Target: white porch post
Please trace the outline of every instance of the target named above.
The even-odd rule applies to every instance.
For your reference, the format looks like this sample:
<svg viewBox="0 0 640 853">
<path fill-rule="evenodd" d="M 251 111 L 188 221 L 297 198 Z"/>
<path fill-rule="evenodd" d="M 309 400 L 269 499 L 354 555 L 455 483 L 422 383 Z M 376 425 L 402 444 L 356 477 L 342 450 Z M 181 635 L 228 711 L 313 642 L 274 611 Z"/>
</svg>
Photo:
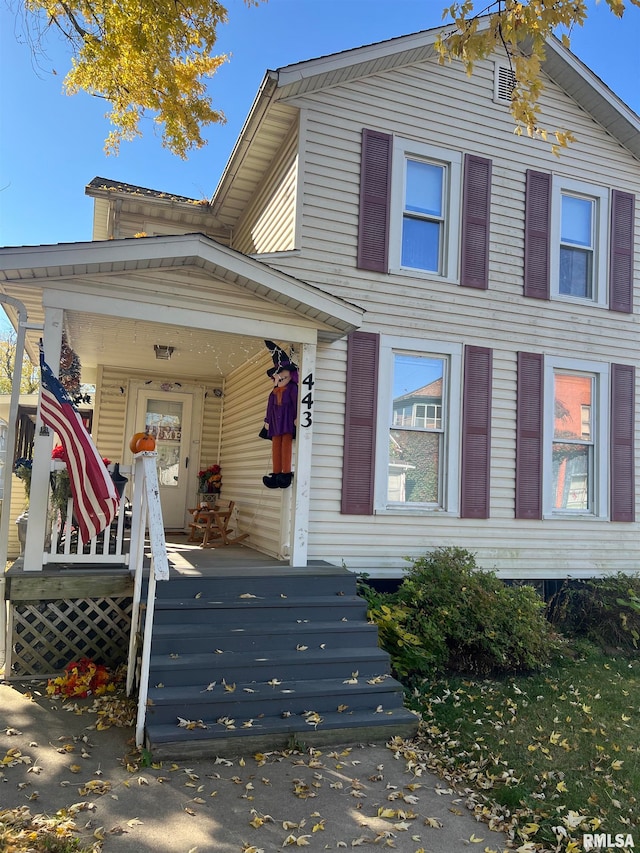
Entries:
<svg viewBox="0 0 640 853">
<path fill-rule="evenodd" d="M 49 429 L 42 430 L 43 425 L 40 416 L 39 405 L 35 428 L 33 461 L 28 520 L 24 557 L 24 571 L 42 571 L 44 546 L 48 507 L 48 488 L 53 440 L 53 435 Z M 63 309 L 45 307 L 45 314 L 43 338 L 44 356 L 54 375 L 58 377 L 63 327 Z"/>
<path fill-rule="evenodd" d="M 315 378 L 316 344 L 303 344 L 299 368 L 299 410 L 296 443 L 296 459 L 295 476 L 293 481 L 295 501 L 293 513 L 293 524 L 291 548 L 291 565 L 300 567 L 307 566 L 309 507 L 310 498 L 312 441 L 315 392 Z"/>
</svg>

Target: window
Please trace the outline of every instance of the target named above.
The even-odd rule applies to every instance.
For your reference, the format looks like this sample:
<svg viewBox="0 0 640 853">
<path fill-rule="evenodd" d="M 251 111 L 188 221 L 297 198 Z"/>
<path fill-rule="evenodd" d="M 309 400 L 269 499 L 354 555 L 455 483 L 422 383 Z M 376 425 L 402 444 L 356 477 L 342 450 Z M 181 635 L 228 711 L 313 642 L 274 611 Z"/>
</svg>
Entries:
<svg viewBox="0 0 640 853">
<path fill-rule="evenodd" d="M 555 412 L 552 450 L 553 470 L 553 508 L 557 510 L 572 509 L 590 512 L 593 508 L 592 486 L 593 480 L 594 445 L 591 438 L 592 430 L 590 419 L 592 408 L 594 376 L 556 372 L 554 379 L 554 408 Z M 585 424 L 585 414 L 589 419 Z"/>
<path fill-rule="evenodd" d="M 607 448 L 608 398 L 608 367 L 600 364 L 589 364 L 560 359 L 546 358 L 545 363 L 545 383 L 546 393 L 545 406 L 547 422 L 546 433 L 549 437 L 545 442 L 546 461 L 545 466 L 545 514 L 575 514 L 607 517 Z"/>
<path fill-rule="evenodd" d="M 608 193 L 606 189 L 554 176 L 553 181 L 551 234 L 556 236 L 552 237 L 551 278 L 552 292 L 556 297 L 575 299 L 605 304 L 607 300 L 606 286 L 607 274 L 607 237 L 609 210 Z"/>
<path fill-rule="evenodd" d="M 362 137 L 357 259 L 357 268 L 380 273 L 438 276 L 466 287 L 489 289 L 490 221 L 492 171 L 491 160 L 396 138 L 390 134 L 364 128 Z"/>
<path fill-rule="evenodd" d="M 460 153 L 441 149 L 415 142 L 395 139 L 393 147 L 390 264 L 392 269 L 420 270 L 454 280 L 458 274 L 459 209 L 461 202 L 461 176 L 462 158 Z"/>
<path fill-rule="evenodd" d="M 627 314 L 633 313 L 635 195 L 615 189 L 609 190 L 529 169 L 526 176 L 524 277 L 524 293 L 525 297 L 548 300 L 552 297 L 574 301 L 585 301 Z"/>
<path fill-rule="evenodd" d="M 408 350 L 406 340 L 384 338 L 380 349 L 380 392 L 378 410 L 378 432 L 376 469 L 375 504 L 377 510 L 412 507 L 425 509 L 458 510 L 458 459 L 460 408 L 458 400 L 461 380 L 461 348 L 455 345 L 425 344 L 424 350 L 416 340 Z"/>
<path fill-rule="evenodd" d="M 447 176 L 444 165 L 407 159 L 406 164 L 401 259 L 402 266 L 422 269 L 439 273 L 442 265 L 442 240 L 444 232 L 444 214 L 445 206 L 444 189 Z"/>
</svg>

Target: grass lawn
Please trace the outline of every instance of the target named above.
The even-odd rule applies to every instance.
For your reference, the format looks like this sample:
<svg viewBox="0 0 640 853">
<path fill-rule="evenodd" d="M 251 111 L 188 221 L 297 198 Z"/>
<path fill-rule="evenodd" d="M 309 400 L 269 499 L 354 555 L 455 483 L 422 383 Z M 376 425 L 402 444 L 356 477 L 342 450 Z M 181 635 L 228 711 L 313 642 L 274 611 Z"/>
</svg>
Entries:
<svg viewBox="0 0 640 853">
<path fill-rule="evenodd" d="M 610 656 L 588 645 L 574 658 L 568 656 L 536 675 L 472 680 L 459 677 L 431 680 L 415 691 L 410 705 L 424 717 L 420 761 L 453 783 L 473 790 L 471 796 L 484 820 L 509 832 L 515 848 L 525 853 L 543 851 L 582 852 L 583 833 L 602 833 L 632 835 L 636 850 L 640 850 L 640 657 Z"/>
</svg>

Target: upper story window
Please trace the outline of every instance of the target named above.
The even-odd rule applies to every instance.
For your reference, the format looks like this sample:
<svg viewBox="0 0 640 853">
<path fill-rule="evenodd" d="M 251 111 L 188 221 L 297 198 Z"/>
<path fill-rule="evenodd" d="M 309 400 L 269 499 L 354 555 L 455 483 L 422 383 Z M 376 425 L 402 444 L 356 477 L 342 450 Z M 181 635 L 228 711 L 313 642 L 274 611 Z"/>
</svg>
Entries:
<svg viewBox="0 0 640 853">
<path fill-rule="evenodd" d="M 437 148 L 420 143 L 395 139 L 393 151 L 390 246 L 390 266 L 392 270 L 417 270 L 454 280 L 458 274 L 459 228 L 461 197 L 461 153 Z"/>
<path fill-rule="evenodd" d="M 561 176 L 529 169 L 526 174 L 524 278 L 524 296 L 538 299 L 555 299 L 592 304 L 626 314 L 633 314 L 634 266 L 635 194 L 577 181 Z"/>
<path fill-rule="evenodd" d="M 593 273 L 595 246 L 594 233 L 596 205 L 595 200 L 562 193 L 559 274 L 559 290 L 561 294 L 591 299 L 593 295 Z"/>
<path fill-rule="evenodd" d="M 607 303 L 607 256 L 609 209 L 609 192 L 604 188 L 554 176 L 553 182 L 551 222 L 551 290 L 554 297 L 574 299 L 602 304 Z"/>
<path fill-rule="evenodd" d="M 421 278 L 439 278 L 462 286 L 485 290 L 489 287 L 492 165 L 491 160 L 396 137 L 376 130 L 363 129 L 358 228 L 357 265 L 359 269 L 383 273 L 399 273 Z"/>
<path fill-rule="evenodd" d="M 446 167 L 439 164 L 407 159 L 405 178 L 405 200 L 403 213 L 401 262 L 403 266 L 439 272 L 442 264 L 442 241 L 445 223 L 445 204 L 444 189 L 447 177 Z"/>
</svg>

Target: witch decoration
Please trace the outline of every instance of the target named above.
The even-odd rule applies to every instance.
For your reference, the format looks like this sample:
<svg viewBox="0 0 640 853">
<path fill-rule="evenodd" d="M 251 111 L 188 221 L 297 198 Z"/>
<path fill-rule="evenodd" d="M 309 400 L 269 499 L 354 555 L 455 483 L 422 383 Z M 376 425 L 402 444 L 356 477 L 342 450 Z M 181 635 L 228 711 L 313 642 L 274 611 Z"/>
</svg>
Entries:
<svg viewBox="0 0 640 853">
<path fill-rule="evenodd" d="M 296 435 L 298 395 L 298 367 L 281 348 L 271 341 L 265 341 L 267 348 L 271 351 L 274 366 L 266 372 L 274 384 L 268 400 L 264 424 L 259 437 L 272 440 L 272 473 L 263 477 L 263 482 L 266 487 L 272 489 L 290 487 L 293 478 L 292 469 L 292 442 Z"/>
</svg>

